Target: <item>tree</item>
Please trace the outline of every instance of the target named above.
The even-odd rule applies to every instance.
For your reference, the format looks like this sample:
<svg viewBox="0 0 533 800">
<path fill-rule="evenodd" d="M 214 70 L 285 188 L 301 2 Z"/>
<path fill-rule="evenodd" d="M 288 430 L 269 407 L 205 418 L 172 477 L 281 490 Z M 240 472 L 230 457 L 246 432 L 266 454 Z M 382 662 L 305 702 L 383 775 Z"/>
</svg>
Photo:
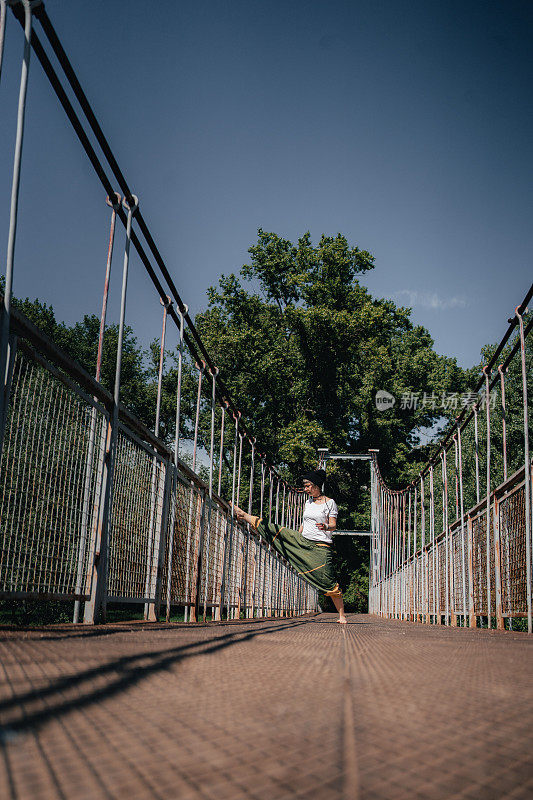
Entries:
<svg viewBox="0 0 533 800">
<path fill-rule="evenodd" d="M 471 385 L 472 376 L 458 367 L 456 360 L 436 354 L 428 331 L 412 323 L 409 309 L 398 307 L 391 301 L 373 298 L 358 277 L 374 267 L 372 254 L 348 243 L 340 233 L 333 237 L 323 235 L 316 246 L 306 232 L 296 244 L 259 228 L 257 244 L 249 248 L 250 260 L 237 275 L 222 276 L 218 286 L 208 289 L 209 307 L 196 317 L 196 325 L 245 418 L 252 422 L 254 433 L 271 463 L 278 464 L 287 479 L 299 485 L 302 472 L 316 462 L 316 447 L 325 446 L 336 452 L 365 452 L 371 447 L 378 447 L 380 466 L 390 483 L 406 483 L 425 461 L 426 449 L 418 444 L 418 429 L 435 425 L 444 413 L 428 404 L 413 409 L 401 406 L 400 398 L 408 391 L 438 397 L 449 391 L 463 391 Z M 343 525 L 369 525 L 369 480 L 360 465 L 345 466 L 333 465 L 337 496 L 344 509 Z M 365 546 L 347 540 L 338 546 L 340 562 L 346 561 L 345 578 L 359 569 Z M 397 399 L 394 406 L 382 412 L 376 408 L 375 394 L 384 389 Z"/>
</svg>

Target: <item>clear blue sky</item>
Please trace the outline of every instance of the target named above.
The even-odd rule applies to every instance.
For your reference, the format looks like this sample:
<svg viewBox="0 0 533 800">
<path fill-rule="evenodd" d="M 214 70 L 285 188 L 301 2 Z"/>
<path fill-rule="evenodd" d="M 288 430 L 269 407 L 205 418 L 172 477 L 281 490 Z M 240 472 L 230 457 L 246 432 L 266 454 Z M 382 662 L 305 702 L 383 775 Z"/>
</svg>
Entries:
<svg viewBox="0 0 533 800">
<path fill-rule="evenodd" d="M 465 367 L 477 362 L 482 344 L 500 339 L 513 308 L 524 296 L 533 276 L 533 154 L 532 77 L 533 4 L 526 0 L 362 1 L 242 0 L 198 2 L 93 0 L 89 3 L 48 0 L 46 7 L 141 207 L 184 300 L 194 313 L 206 305 L 205 290 L 223 273 L 239 271 L 259 226 L 294 240 L 308 229 L 314 238 L 339 232 L 376 256 L 376 269 L 363 280 L 373 294 L 413 306 L 413 319 L 429 328 L 439 352 L 456 356 Z M 14 293 L 53 302 L 58 317 L 72 323 L 86 312 L 99 313 L 107 243 L 108 213 L 101 189 L 35 57 L 31 65 Z M 0 93 L 0 246 L 5 254 L 18 85 L 22 45 L 21 30 L 9 12 L 4 68 Z M 160 333 L 159 302 L 134 255 L 127 317 L 144 343 Z M 111 316 L 117 318 L 123 234 L 120 230 L 115 253 Z"/>
</svg>

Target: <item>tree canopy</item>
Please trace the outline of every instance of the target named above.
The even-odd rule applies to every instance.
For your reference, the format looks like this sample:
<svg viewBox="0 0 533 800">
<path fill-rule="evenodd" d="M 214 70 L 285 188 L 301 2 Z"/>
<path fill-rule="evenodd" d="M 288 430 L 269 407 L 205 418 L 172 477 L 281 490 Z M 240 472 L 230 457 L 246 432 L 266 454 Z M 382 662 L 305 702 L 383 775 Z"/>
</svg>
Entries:
<svg viewBox="0 0 533 800">
<path fill-rule="evenodd" d="M 380 448 L 380 462 L 393 480 L 405 480 L 411 466 L 425 457 L 416 435 L 420 427 L 432 427 L 442 415 L 440 409 L 427 406 L 414 409 L 401 408 L 399 399 L 407 390 L 439 394 L 450 391 L 463 391 L 469 378 L 453 359 L 436 354 L 429 331 L 412 323 L 409 309 L 396 306 L 392 301 L 373 298 L 358 277 L 373 268 L 374 259 L 367 251 L 349 245 L 344 235 L 323 236 L 315 247 L 308 232 L 296 244 L 259 228 L 257 244 L 249 248 L 250 260 L 237 275 L 222 276 L 218 286 L 208 289 L 209 307 L 196 317 L 196 324 L 227 384 L 270 459 L 281 465 L 289 479 L 298 480 L 301 472 L 316 460 L 316 447 L 327 446 L 333 451 L 364 452 L 370 447 Z M 376 408 L 375 397 L 377 390 L 386 390 L 398 400 L 394 407 L 382 412 Z"/>
</svg>

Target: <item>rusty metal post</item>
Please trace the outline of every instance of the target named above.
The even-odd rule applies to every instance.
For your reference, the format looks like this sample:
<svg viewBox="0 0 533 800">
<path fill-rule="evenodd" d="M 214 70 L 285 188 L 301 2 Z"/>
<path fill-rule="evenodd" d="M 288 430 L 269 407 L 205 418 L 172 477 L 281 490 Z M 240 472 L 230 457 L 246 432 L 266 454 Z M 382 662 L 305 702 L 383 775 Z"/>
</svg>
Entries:
<svg viewBox="0 0 533 800">
<path fill-rule="evenodd" d="M 420 478 L 420 491 L 421 513 L 421 537 L 422 579 L 422 598 L 423 620 L 426 624 L 430 621 L 428 612 L 429 606 L 429 588 L 428 559 L 426 549 L 426 522 L 425 499 L 425 484 L 423 475 L 421 473 Z"/>
<path fill-rule="evenodd" d="M 268 520 L 270 524 L 272 521 L 272 516 L 273 494 L 273 486 L 272 473 L 272 469 L 273 468 L 269 467 L 269 501 Z"/>
<path fill-rule="evenodd" d="M 197 573 L 201 576 L 205 548 L 205 574 L 203 600 L 203 621 L 206 622 L 207 610 L 207 599 L 209 583 L 209 557 L 211 541 L 211 535 L 213 500 L 213 480 L 214 458 L 215 420 L 216 396 L 216 379 L 220 369 L 209 370 L 212 379 L 211 384 L 210 429 L 209 475 L 208 485 L 206 533 L 204 528 L 202 528 L 200 540 Z M 200 601 L 201 579 L 198 582 L 196 602 L 196 613 L 199 614 Z M 212 608 L 212 616 L 214 619 L 214 608 Z M 213 568 L 213 575 L 215 575 L 215 568 Z"/>
<path fill-rule="evenodd" d="M 477 618 L 475 613 L 475 609 L 473 591 L 474 578 L 473 557 L 474 546 L 473 541 L 473 525 L 471 516 L 468 512 L 466 521 L 467 527 L 467 557 L 468 561 L 467 566 L 467 572 L 469 585 L 470 589 L 469 594 L 469 605 L 468 609 L 469 621 L 469 627 L 476 627 L 477 623 Z"/>
<path fill-rule="evenodd" d="M 78 558 L 76 584 L 76 595 L 81 593 L 83 578 L 83 571 L 88 533 L 88 528 L 91 499 L 91 488 L 97 416 L 96 408 L 92 408 L 86 463 L 86 472 L 81 522 L 80 543 L 78 551 Z M 106 203 L 112 209 L 103 296 L 98 345 L 95 379 L 100 382 L 102 356 L 109 288 L 109 283 L 114 242 L 116 215 L 122 201 L 121 195 L 116 194 L 114 203 L 107 196 Z M 80 600 L 74 602 L 73 623 L 79 623 L 80 605 Z"/>
<path fill-rule="evenodd" d="M 228 534 L 227 516 L 225 514 L 223 526 L 223 534 L 220 538 L 219 551 L 216 558 L 220 560 L 221 567 L 220 578 L 220 582 L 218 586 L 218 596 L 217 600 L 218 604 L 215 610 L 215 620 L 219 621 L 223 618 L 224 595 L 225 588 L 226 560 L 226 550 Z M 221 495 L 222 469 L 224 447 L 225 413 L 228 406 L 228 401 L 223 401 L 221 405 L 221 425 L 219 450 L 218 473 L 217 493 L 220 498 Z"/>
<path fill-rule="evenodd" d="M 418 532 L 417 528 L 418 516 L 418 490 L 416 482 L 414 484 L 414 500 L 413 529 L 413 545 L 414 549 L 413 556 L 413 575 L 414 597 L 413 611 L 414 615 L 414 621 L 420 622 L 419 609 L 419 558 L 417 557 L 418 539 Z"/>
<path fill-rule="evenodd" d="M 188 605 L 196 595 L 199 578 L 198 574 L 195 577 L 195 582 L 194 587 L 190 586 L 190 582 L 189 573 L 191 568 L 191 564 L 195 562 L 191 552 L 194 497 L 194 483 L 191 478 L 190 485 L 189 508 L 188 514 L 187 533 L 185 580 L 185 600 L 186 604 L 184 614 L 184 622 L 197 621 L 196 610 L 196 605 Z M 202 380 L 206 365 L 204 361 L 195 365 L 198 370 L 198 383 L 192 459 L 192 471 L 194 472 L 196 468 L 199 420 L 201 399 Z M 202 511 L 200 515 L 203 521 L 203 498 L 202 501 Z M 196 532 L 196 521 L 194 527 Z"/>
<path fill-rule="evenodd" d="M 148 541 L 145 586 L 145 598 L 150 598 L 154 589 L 154 577 L 156 585 L 154 595 L 158 593 L 158 583 L 160 579 L 159 575 L 154 576 L 154 562 L 156 561 L 155 551 L 159 552 L 161 537 L 164 533 L 161 526 L 163 515 L 157 507 L 158 492 L 156 487 L 157 479 L 157 457 L 155 453 L 152 462 L 150 516 L 148 530 Z M 162 381 L 168 308 L 172 303 L 171 297 L 167 297 L 165 302 L 161 297 L 160 302 L 163 307 L 162 324 L 158 370 L 158 381 L 154 432 L 157 438 L 159 434 L 161 398 L 162 394 Z M 144 620 L 156 621 L 156 609 L 154 604 L 147 602 L 144 608 Z M 167 495 L 163 489 L 166 500 Z"/>
<path fill-rule="evenodd" d="M 244 545 L 242 542 L 239 548 L 239 584 L 235 586 L 237 593 L 237 598 L 236 608 L 234 611 L 234 618 L 240 618 L 240 614 L 242 601 L 242 584 L 243 572 L 242 568 L 244 555 Z M 243 442 L 244 433 L 239 432 L 239 445 L 238 468 L 237 491 L 236 503 L 237 507 L 240 507 L 240 498 L 241 478 L 242 464 Z M 237 581 L 237 574 L 235 574 L 235 578 Z"/>
<path fill-rule="evenodd" d="M 520 305 L 514 310 L 519 322 L 519 328 L 521 363 L 524 432 L 524 483 L 525 517 L 526 571 L 527 610 L 528 630 L 529 635 L 533 632 L 532 621 L 532 600 L 531 596 L 532 590 L 531 559 L 532 548 L 531 537 L 533 532 L 532 505 L 531 499 L 532 485 L 531 463 L 529 443 L 528 396 L 523 315 L 528 309 L 520 310 Z"/>
<path fill-rule="evenodd" d="M 217 493 L 220 498 L 221 494 L 222 470 L 224 443 L 225 414 L 226 407 L 225 404 L 221 404 L 221 423 L 220 440 L 219 453 L 218 470 L 218 474 Z"/>
<path fill-rule="evenodd" d="M 507 479 L 507 443 L 506 420 L 507 416 L 506 407 L 505 384 L 505 374 L 506 370 L 501 363 L 498 367 L 498 372 L 500 376 L 501 403 L 502 411 L 502 445 L 503 467 L 503 477 L 504 483 Z"/>
<path fill-rule="evenodd" d="M 457 444 L 458 462 L 459 492 L 460 510 L 461 532 L 462 563 L 463 601 L 463 627 L 466 627 L 467 611 L 467 573 L 466 564 L 469 544 L 471 540 L 468 536 L 468 542 L 465 548 L 464 509 L 463 476 L 462 465 L 462 454 L 461 431 L 460 425 L 457 424 L 456 440 Z M 468 597 L 472 594 L 471 581 L 469 581 Z"/>
<path fill-rule="evenodd" d="M 448 515 L 448 494 L 447 479 L 446 456 L 446 449 L 443 447 L 440 453 L 441 459 L 442 489 L 442 522 L 445 541 L 445 624 L 450 626 L 450 603 L 449 580 L 449 538 Z"/>
<path fill-rule="evenodd" d="M 245 527 L 246 535 L 246 543 L 244 569 L 244 614 L 245 618 L 249 618 L 248 607 L 248 589 L 247 585 L 248 581 L 248 566 L 250 550 L 250 542 L 251 536 L 250 527 L 247 523 Z M 250 474 L 249 481 L 248 513 L 252 514 L 253 486 L 255 459 L 255 438 L 250 438 L 251 450 Z M 250 592 L 250 603 L 253 610 L 253 600 Z"/>
<path fill-rule="evenodd" d="M 161 603 L 163 570 L 170 506 L 175 468 L 170 457 L 165 460 L 164 477 L 160 476 L 161 482 L 162 500 L 160 508 L 157 513 L 156 524 L 157 537 L 156 540 L 156 551 L 154 555 L 154 560 L 156 565 L 154 597 L 154 602 L 149 611 L 149 619 L 155 621 L 159 619 Z"/>
<path fill-rule="evenodd" d="M 473 405 L 474 423 L 474 430 L 475 452 L 475 467 L 476 489 L 476 503 L 479 503 L 480 497 L 480 487 L 479 464 L 479 450 L 478 427 L 478 409 L 477 403 Z"/>
<path fill-rule="evenodd" d="M 390 494 L 389 490 L 384 491 L 385 501 L 385 529 L 386 533 L 385 570 L 385 615 L 390 618 L 391 608 L 391 583 L 390 579 L 391 571 L 391 553 L 392 549 L 391 545 L 392 541 L 391 525 Z"/>
<path fill-rule="evenodd" d="M 178 309 L 178 313 L 180 321 L 179 326 L 178 357 L 178 370 L 176 396 L 176 410 L 175 423 L 174 450 L 173 454 L 174 466 L 170 491 L 170 499 L 173 499 L 170 511 L 171 516 L 169 528 L 170 534 L 168 547 L 167 570 L 166 605 L 166 622 L 170 622 L 171 608 L 171 599 L 173 556 L 174 530 L 176 513 L 178 478 L 180 433 L 181 411 L 181 397 L 184 327 L 184 317 L 188 312 L 188 308 L 186 305 L 184 310 Z"/>
<path fill-rule="evenodd" d="M 407 594 L 407 572 L 406 547 L 406 503 L 405 490 L 402 490 L 400 497 L 401 507 L 400 505 L 401 513 L 402 541 L 401 563 L 402 575 L 402 600 L 401 619 L 406 620 Z"/>
<path fill-rule="evenodd" d="M 230 618 L 230 592 L 227 591 L 227 574 L 229 570 L 231 576 L 230 562 L 233 540 L 233 536 L 235 521 L 234 509 L 236 498 L 236 481 L 237 459 L 237 445 L 239 438 L 239 421 L 242 413 L 238 412 L 233 415 L 235 426 L 233 452 L 232 485 L 232 494 L 230 523 L 229 538 L 226 531 L 225 543 L 227 541 L 224 554 L 221 587 L 221 607 L 226 604 L 227 612 L 227 618 Z"/>
<path fill-rule="evenodd" d="M 112 507 L 114 473 L 118 433 L 121 371 L 123 340 L 124 336 L 130 245 L 133 216 L 138 208 L 138 198 L 133 195 L 131 205 L 123 199 L 123 205 L 127 212 L 127 221 L 122 284 L 121 304 L 112 413 L 108 423 L 106 442 L 106 451 L 101 488 L 101 502 L 92 573 L 91 599 L 85 603 L 84 614 L 84 623 L 89 624 L 105 620 L 106 614 L 109 534 Z"/>
<path fill-rule="evenodd" d="M 260 495 L 260 505 L 259 516 L 262 520 L 263 516 L 264 495 L 265 487 L 265 472 L 266 468 L 264 455 L 261 455 L 261 472 Z"/>
<path fill-rule="evenodd" d="M 495 570 L 495 603 L 496 625 L 497 629 L 501 630 L 505 629 L 502 605 L 501 570 L 501 555 L 500 532 L 500 524 L 499 501 L 495 495 L 493 506 L 493 520 L 494 542 Z"/>
<path fill-rule="evenodd" d="M 491 503 L 491 437 L 490 414 L 490 370 L 486 364 L 483 369 L 485 380 L 486 427 L 486 562 L 486 575 L 487 584 L 486 588 L 487 604 L 487 626 L 490 630 L 492 618 L 490 554 L 491 549 L 490 545 L 491 517 L 490 509 Z"/>
<path fill-rule="evenodd" d="M 433 623 L 436 624 L 437 620 L 438 601 L 437 560 L 436 556 L 435 517 L 434 488 L 434 479 L 433 464 L 431 463 L 429 468 L 430 490 L 430 535 L 432 550 L 432 559 L 433 563 L 432 578 L 433 608 Z"/>
<path fill-rule="evenodd" d="M 411 486 L 408 489 L 408 516 L 407 529 L 408 533 L 407 554 L 407 561 L 410 577 L 408 586 L 409 590 L 408 609 L 407 620 L 412 621 L 413 613 L 412 615 L 413 607 L 413 573 L 414 557 L 412 561 L 411 546 L 412 516 L 412 495 Z"/>
</svg>

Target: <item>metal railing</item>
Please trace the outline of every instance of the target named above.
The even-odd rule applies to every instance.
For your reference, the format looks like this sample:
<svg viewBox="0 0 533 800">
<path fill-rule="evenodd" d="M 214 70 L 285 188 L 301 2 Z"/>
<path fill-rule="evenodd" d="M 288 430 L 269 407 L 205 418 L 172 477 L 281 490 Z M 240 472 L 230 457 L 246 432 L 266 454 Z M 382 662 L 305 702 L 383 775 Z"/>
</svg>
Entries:
<svg viewBox="0 0 533 800">
<path fill-rule="evenodd" d="M 98 610 L 95 600 L 97 581 L 104 581 L 101 613 L 109 602 L 146 603 L 148 619 L 156 619 L 163 605 L 169 618 L 173 606 L 186 609 L 187 620 L 300 614 L 317 609 L 317 592 L 249 528 L 236 523 L 227 505 L 183 462 L 174 463 L 172 452 L 124 408 L 120 409 L 107 554 L 102 553 L 100 530 L 108 436 L 113 404 L 112 396 L 94 379 L 73 362 L 21 314 L 12 310 L 8 415 L 0 471 L 0 597 L 33 597 L 85 601 L 85 622 L 93 622 Z M 94 565 L 102 560 L 108 565 L 105 576 L 99 575 Z"/>
<path fill-rule="evenodd" d="M 412 483 L 402 490 L 390 490 L 380 474 L 376 454 L 372 453 L 372 550 L 369 608 L 372 613 L 400 619 L 452 625 L 513 628 L 513 620 L 526 619 L 528 632 L 532 633 L 532 463 L 529 444 L 530 439 L 533 357 L 528 337 L 533 326 L 533 316 L 524 324 L 527 307 L 533 297 L 533 285 L 509 322 L 509 328 L 487 364 L 469 402 L 438 446 L 437 451 Z"/>
<path fill-rule="evenodd" d="M 0 597 L 44 597 L 75 601 L 74 621 L 78 621 L 82 601 L 86 623 L 104 619 L 108 602 L 145 603 L 145 618 L 156 619 L 163 604 L 168 620 L 173 606 L 183 607 L 186 620 L 205 619 L 210 611 L 215 619 L 302 613 L 317 609 L 317 592 L 249 528 L 238 524 L 230 509 L 239 504 L 244 487 L 249 489 L 248 510 L 254 498 L 270 520 L 298 525 L 301 518 L 301 496 L 266 462 L 198 333 L 125 178 L 40 0 L 0 0 L 0 68 L 8 5 L 23 29 L 23 53 L 17 118 L 6 271 L 0 335 Z M 11 306 L 26 98 L 31 52 L 36 55 L 103 188 L 112 211 L 96 371 L 94 379 Z M 121 369 L 131 244 L 164 307 L 154 432 L 149 430 L 121 404 Z M 100 373 L 116 219 L 125 229 L 121 304 L 113 395 L 101 385 Z M 172 448 L 158 438 L 167 318 L 175 324 L 179 335 L 175 433 Z M 185 347 L 198 368 L 192 469 L 180 457 L 182 362 Z M 201 411 L 211 417 L 208 451 L 209 479 L 203 482 L 196 472 Z M 224 427 L 230 415 L 235 424 L 230 474 L 231 506 L 221 498 L 222 466 L 227 445 Z M 44 46 L 34 28 L 35 19 L 41 24 Z M 254 476 L 260 469 L 260 492 L 254 488 Z M 220 436 L 215 437 L 216 418 L 220 421 Z M 218 459 L 218 487 L 214 487 Z M 210 381 L 209 401 L 204 395 Z"/>
</svg>

